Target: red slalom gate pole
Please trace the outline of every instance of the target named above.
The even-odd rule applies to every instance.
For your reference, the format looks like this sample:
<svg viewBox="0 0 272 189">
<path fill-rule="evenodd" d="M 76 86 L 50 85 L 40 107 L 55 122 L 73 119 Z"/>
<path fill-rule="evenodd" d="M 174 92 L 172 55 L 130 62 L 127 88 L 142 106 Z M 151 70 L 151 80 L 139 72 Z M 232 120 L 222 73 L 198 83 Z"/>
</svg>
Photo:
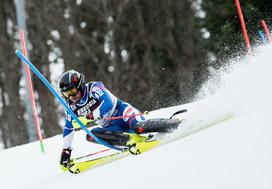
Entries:
<svg viewBox="0 0 272 189">
<path fill-rule="evenodd" d="M 267 26 L 264 20 L 261 20 L 261 23 L 264 29 L 266 36 L 271 44 L 272 44 L 272 38 Z"/>
<path fill-rule="evenodd" d="M 235 2 L 239 16 L 241 24 L 242 29 L 244 36 L 245 40 L 248 50 L 248 54 L 252 55 L 252 52 L 250 44 L 249 39 L 247 32 L 246 27 L 244 20 L 243 14 L 241 8 L 239 0 L 235 0 Z"/>
<path fill-rule="evenodd" d="M 30 94 L 32 107 L 34 119 L 36 127 L 38 138 L 40 142 L 40 147 L 42 152 L 44 152 L 44 146 L 42 140 L 42 136 L 41 132 L 40 125 L 37 112 L 36 105 L 34 97 L 33 88 L 30 72 L 28 65 L 25 65 L 26 74 L 27 78 L 28 86 Z M 27 56 L 27 52 L 25 42 L 24 33 L 22 29 L 20 31 L 20 37 L 22 48 L 23 53 L 26 58 Z"/>
</svg>

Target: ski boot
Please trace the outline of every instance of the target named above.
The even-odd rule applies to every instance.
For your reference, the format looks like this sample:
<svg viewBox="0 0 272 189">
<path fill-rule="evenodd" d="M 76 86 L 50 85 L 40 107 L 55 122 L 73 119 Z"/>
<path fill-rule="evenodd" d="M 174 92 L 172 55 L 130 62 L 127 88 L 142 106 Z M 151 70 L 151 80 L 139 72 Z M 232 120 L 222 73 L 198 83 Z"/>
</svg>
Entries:
<svg viewBox="0 0 272 189">
<path fill-rule="evenodd" d="M 179 127 L 182 121 L 178 119 L 157 118 L 156 118 L 154 119 L 152 119 L 140 122 L 137 123 L 134 129 L 135 133 L 142 134 L 155 132 L 164 133 L 171 133 L 171 132 Z"/>
<path fill-rule="evenodd" d="M 127 146 L 130 153 L 134 155 L 137 155 L 141 153 L 140 149 L 138 147 L 139 145 L 138 144 L 146 142 L 148 139 L 148 137 L 139 135 L 140 134 L 125 133 L 129 135 L 129 139 L 126 144 L 126 146 Z"/>
<path fill-rule="evenodd" d="M 158 140 L 152 140 L 152 135 L 150 139 L 149 136 L 143 136 L 136 134 L 129 134 L 130 138 L 131 139 L 127 142 L 127 146 L 130 153 L 134 155 L 138 155 L 147 151 L 156 146 L 160 144 L 160 141 Z"/>
</svg>

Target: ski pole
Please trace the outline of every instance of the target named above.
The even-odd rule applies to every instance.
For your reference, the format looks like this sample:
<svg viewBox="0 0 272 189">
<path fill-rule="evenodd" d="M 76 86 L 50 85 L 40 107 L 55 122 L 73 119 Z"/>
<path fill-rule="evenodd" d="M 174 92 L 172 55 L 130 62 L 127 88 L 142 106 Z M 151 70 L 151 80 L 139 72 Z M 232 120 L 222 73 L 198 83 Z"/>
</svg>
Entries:
<svg viewBox="0 0 272 189">
<path fill-rule="evenodd" d="M 105 152 L 111 150 L 110 148 L 106 148 L 108 149 L 103 149 L 103 150 L 88 154 L 77 158 L 72 159 L 76 161 L 77 161 L 84 158 L 98 154 L 103 153 L 101 152 Z"/>
<path fill-rule="evenodd" d="M 130 115 L 119 116 L 113 117 L 105 118 L 105 120 L 114 120 L 121 119 L 125 118 L 138 116 L 150 114 L 148 113 L 150 112 L 146 111 L 143 113 L 136 114 Z M 183 109 L 178 111 L 176 111 L 171 117 L 170 115 L 170 119 L 171 119 L 176 115 L 187 112 L 187 109 Z M 100 119 L 93 120 L 96 121 L 100 120 L 103 118 L 98 118 Z"/>
<path fill-rule="evenodd" d="M 180 110 L 174 113 L 170 118 L 171 119 L 176 115 L 187 112 L 187 109 L 182 109 L 184 110 Z"/>
<path fill-rule="evenodd" d="M 88 116 L 84 117 L 85 116 L 81 116 L 80 115 L 79 120 L 85 124 L 87 128 L 94 125 L 90 125 L 90 124 L 95 122 L 97 121 L 104 120 L 108 121 L 121 119 L 126 118 L 133 117 L 137 116 L 146 115 L 150 112 L 146 111 L 143 113 L 141 113 L 129 115 L 120 116 L 112 117 L 102 118 L 100 117 L 96 119 L 88 119 Z M 75 129 L 75 131 L 77 131 L 81 129 L 81 128 L 76 125 L 73 124 L 73 125 Z"/>
<path fill-rule="evenodd" d="M 96 142 L 107 147 L 114 149 L 123 151 L 124 149 L 113 146 L 107 142 L 104 141 L 95 136 L 92 132 L 87 129 L 85 125 L 81 122 L 75 114 L 68 106 L 65 102 L 60 96 L 53 88 L 49 82 L 46 79 L 31 62 L 18 50 L 16 50 L 15 53 L 24 61 L 31 69 L 41 80 L 51 92 L 59 101 L 73 118 L 75 119 L 80 126 L 88 135 L 92 136 Z"/>
<path fill-rule="evenodd" d="M 146 115 L 150 112 L 145 111 L 144 113 L 141 113 L 129 115 L 119 116 L 113 117 L 105 118 L 105 120 L 114 120 L 126 118 L 134 117 L 137 116 Z"/>
<path fill-rule="evenodd" d="M 144 113 L 140 113 L 136 114 L 128 115 L 121 116 L 111 117 L 102 118 L 100 117 L 96 119 L 91 119 L 90 118 L 89 123 L 98 121 L 103 120 L 109 121 L 113 120 L 117 120 L 120 119 L 133 117 L 137 116 L 146 115 L 150 112 L 146 111 Z M 88 119 L 88 115 L 85 119 Z"/>
<path fill-rule="evenodd" d="M 108 121 L 113 120 L 121 119 L 126 118 L 138 116 L 150 114 L 149 113 L 148 111 L 143 112 L 145 113 L 141 113 L 129 115 L 119 116 L 113 117 L 103 118 L 99 118 L 91 120 L 88 122 L 90 123 L 101 120 L 103 119 Z M 170 120 L 171 119 L 176 115 L 187 112 L 187 109 L 181 109 L 183 110 L 176 111 L 175 114 L 174 112 L 172 116 L 170 116 Z"/>
</svg>

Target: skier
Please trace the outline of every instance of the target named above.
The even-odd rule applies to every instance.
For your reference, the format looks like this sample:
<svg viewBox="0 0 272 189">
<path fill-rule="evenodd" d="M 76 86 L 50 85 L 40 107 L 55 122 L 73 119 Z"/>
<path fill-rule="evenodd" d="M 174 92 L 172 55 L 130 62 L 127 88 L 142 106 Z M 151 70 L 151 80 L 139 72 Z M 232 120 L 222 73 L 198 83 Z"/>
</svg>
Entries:
<svg viewBox="0 0 272 189">
<path fill-rule="evenodd" d="M 157 124 L 145 122 L 145 117 L 135 108 L 129 104 L 119 99 L 108 90 L 106 88 L 103 83 L 95 81 L 91 82 L 85 82 L 84 75 L 74 70 L 70 70 L 63 73 L 60 78 L 59 87 L 62 95 L 65 99 L 68 106 L 76 115 L 83 124 L 86 125 L 95 120 L 101 127 L 96 127 L 90 130 L 98 138 L 112 145 L 119 146 L 128 146 L 134 144 L 143 138 L 139 135 L 129 133 L 138 133 L 136 134 L 158 131 L 163 131 L 163 127 L 155 128 L 154 125 L 161 125 Z M 67 170 L 68 165 L 69 166 L 72 147 L 71 148 L 74 132 L 74 128 L 79 127 L 79 126 L 68 112 L 65 110 L 66 121 L 63 134 L 63 149 L 61 155 L 60 165 L 63 170 Z M 86 137 L 87 141 L 96 142 L 91 136 L 87 135 Z M 180 123 L 174 121 L 173 124 L 176 125 Z M 118 119 L 110 119 L 114 117 Z"/>
<path fill-rule="evenodd" d="M 108 90 L 105 87 L 102 82 L 85 82 L 83 74 L 73 70 L 69 70 L 61 75 L 59 83 L 59 86 L 61 93 L 66 100 L 67 104 L 78 117 L 85 124 L 95 120 L 102 127 L 95 128 L 90 131 L 99 138 L 113 145 L 125 146 L 129 144 L 129 140 L 134 140 L 128 136 L 130 135 L 120 135 L 124 132 L 131 133 L 135 132 L 137 122 L 145 120 L 144 116 L 135 108 L 129 104 L 117 98 Z M 63 141 L 64 141 L 60 164 L 65 168 L 69 163 L 72 149 L 71 146 L 74 133 L 74 127 L 78 126 L 69 113 L 65 110 L 66 120 L 63 135 Z M 106 118 L 115 117 L 117 116 L 126 116 L 122 119 L 110 120 Z M 95 142 L 91 136 L 87 135 L 86 140 Z"/>
</svg>

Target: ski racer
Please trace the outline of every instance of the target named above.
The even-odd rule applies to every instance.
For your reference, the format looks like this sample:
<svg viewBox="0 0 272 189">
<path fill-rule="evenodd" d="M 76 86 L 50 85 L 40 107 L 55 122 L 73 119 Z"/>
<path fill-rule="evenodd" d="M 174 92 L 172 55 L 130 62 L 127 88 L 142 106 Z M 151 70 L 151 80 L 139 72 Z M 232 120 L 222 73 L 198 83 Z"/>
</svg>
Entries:
<svg viewBox="0 0 272 189">
<path fill-rule="evenodd" d="M 141 114 L 139 110 L 135 108 L 130 104 L 119 99 L 115 96 L 106 88 L 102 82 L 93 81 L 91 82 L 85 82 L 84 75 L 74 70 L 70 70 L 63 73 L 60 78 L 59 85 L 60 91 L 68 106 L 75 114 L 84 125 L 86 125 L 95 120 L 99 127 L 92 127 L 91 132 L 100 139 L 112 145 L 119 146 L 128 146 L 137 142 L 137 140 L 141 140 L 140 135 L 130 134 L 128 133 L 134 133 L 138 134 L 148 132 L 163 131 L 161 127 L 156 128 L 154 125 L 160 126 L 161 125 L 153 122 L 146 124 L 145 121 L 145 117 Z M 63 133 L 63 148 L 60 161 L 61 168 L 65 171 L 69 166 L 72 149 L 72 142 L 75 128 L 79 127 L 79 126 L 69 113 L 65 110 L 66 121 Z M 87 135 L 86 136 L 87 141 L 96 142 L 91 136 Z M 173 122 L 175 126 L 180 122 Z M 116 119 L 110 119 L 112 118 L 118 118 Z"/>
<path fill-rule="evenodd" d="M 68 70 L 60 76 L 59 87 L 62 95 L 65 99 L 67 104 L 71 109 L 79 118 L 83 124 L 89 123 L 92 120 L 98 120 L 96 121 L 101 127 L 93 128 L 91 131 L 94 135 L 114 145 L 121 145 L 125 146 L 129 140 L 129 138 L 118 138 L 118 133 L 124 132 L 131 133 L 135 132 L 137 122 L 145 120 L 144 116 L 135 108 L 129 104 L 119 99 L 115 96 L 100 82 L 85 82 L 83 74 L 73 70 Z M 74 128 L 79 126 L 78 125 L 69 113 L 65 110 L 66 121 L 63 134 L 63 149 L 61 155 L 61 159 L 60 163 L 64 168 L 68 166 L 70 159 L 72 148 L 71 148 L 74 132 Z M 108 118 L 117 116 L 127 116 L 122 119 L 110 120 L 106 120 Z M 91 136 L 87 135 L 86 140 L 95 142 Z M 117 133 L 117 138 L 113 139 L 109 135 L 110 134 Z"/>
</svg>

